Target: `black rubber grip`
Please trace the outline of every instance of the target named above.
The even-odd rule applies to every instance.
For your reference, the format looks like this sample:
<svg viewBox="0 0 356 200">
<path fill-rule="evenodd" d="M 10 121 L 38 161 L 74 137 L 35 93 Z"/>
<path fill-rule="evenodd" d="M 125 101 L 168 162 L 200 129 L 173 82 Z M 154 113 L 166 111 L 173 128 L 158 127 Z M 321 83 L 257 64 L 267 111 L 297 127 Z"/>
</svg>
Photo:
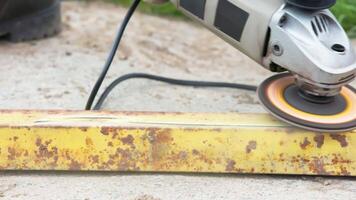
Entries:
<svg viewBox="0 0 356 200">
<path fill-rule="evenodd" d="M 204 19 L 205 9 L 206 0 L 180 0 L 180 6 L 189 12 L 201 19 Z"/>
<path fill-rule="evenodd" d="M 240 41 L 246 24 L 249 17 L 249 13 L 242 9 L 238 7 L 229 1 L 227 0 L 219 0 L 214 24 L 216 28 L 220 30 L 232 38 L 238 41 Z"/>
<path fill-rule="evenodd" d="M 291 5 L 296 6 L 300 8 L 312 10 L 318 10 L 327 9 L 333 6 L 336 2 L 336 0 L 286 0 L 287 3 Z"/>
</svg>

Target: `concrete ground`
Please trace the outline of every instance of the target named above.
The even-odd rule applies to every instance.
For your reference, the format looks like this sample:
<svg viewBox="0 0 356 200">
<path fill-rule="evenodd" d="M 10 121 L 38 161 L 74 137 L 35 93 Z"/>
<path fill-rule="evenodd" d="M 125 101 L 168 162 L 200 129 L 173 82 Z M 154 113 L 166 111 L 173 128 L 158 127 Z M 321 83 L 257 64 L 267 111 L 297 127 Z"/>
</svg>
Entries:
<svg viewBox="0 0 356 200">
<path fill-rule="evenodd" d="M 220 175 L 167 174 L 90 173 L 37 172 L 0 172 L 0 199 L 75 199 L 82 200 L 113 199 L 136 200 L 209 199 L 356 199 L 356 180 L 352 178 L 330 178 L 290 176 Z M 102 3 L 66 2 L 63 6 L 63 31 L 59 37 L 39 41 L 17 44 L 0 42 L 0 109 L 83 109 L 88 94 L 98 75 L 104 62 L 118 23 L 122 20 L 125 9 Z M 236 82 L 256 85 L 271 74 L 209 32 L 195 24 L 166 18 L 153 17 L 138 13 L 133 19 L 124 38 L 123 44 L 110 72 L 105 85 L 119 75 L 130 72 L 146 72 L 179 78 Z M 112 94 L 104 106 L 107 110 L 121 110 L 197 112 L 265 112 L 258 103 L 254 93 L 229 89 L 198 89 L 173 86 L 145 80 L 132 80 L 121 85 Z"/>
</svg>

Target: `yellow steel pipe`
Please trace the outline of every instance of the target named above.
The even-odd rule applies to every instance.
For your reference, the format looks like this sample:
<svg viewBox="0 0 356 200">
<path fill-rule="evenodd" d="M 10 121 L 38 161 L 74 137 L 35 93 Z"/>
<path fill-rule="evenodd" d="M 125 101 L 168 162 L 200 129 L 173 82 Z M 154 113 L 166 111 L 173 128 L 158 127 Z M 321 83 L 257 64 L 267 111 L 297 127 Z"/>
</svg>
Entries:
<svg viewBox="0 0 356 200">
<path fill-rule="evenodd" d="M 161 113 L 105 112 L 57 111 L 8 111 L 2 110 L 0 114 L 0 170 L 70 170 L 115 171 L 169 172 L 243 173 L 324 175 L 339 176 L 356 176 L 356 131 L 336 134 L 320 133 L 311 132 L 296 128 L 278 121 L 266 114 L 239 114 L 227 113 L 223 114 L 203 113 Z"/>
</svg>

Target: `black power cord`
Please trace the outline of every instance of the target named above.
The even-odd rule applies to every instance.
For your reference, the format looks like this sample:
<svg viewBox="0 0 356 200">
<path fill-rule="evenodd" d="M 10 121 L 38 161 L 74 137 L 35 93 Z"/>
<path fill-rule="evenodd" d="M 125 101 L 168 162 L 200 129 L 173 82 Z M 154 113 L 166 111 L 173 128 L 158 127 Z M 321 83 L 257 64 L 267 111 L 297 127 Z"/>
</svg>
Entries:
<svg viewBox="0 0 356 200">
<path fill-rule="evenodd" d="M 94 110 L 100 110 L 105 100 L 113 89 L 118 85 L 123 82 L 130 79 L 137 78 L 141 78 L 153 80 L 167 83 L 171 84 L 184 86 L 203 87 L 218 87 L 240 89 L 255 91 L 257 90 L 257 87 L 248 85 L 231 83 L 202 81 L 196 81 L 186 80 L 176 79 L 159 76 L 149 74 L 141 73 L 130 73 L 132 74 L 127 74 L 120 77 L 113 81 L 105 90 L 102 94 L 97 102 L 94 107 Z"/>
<path fill-rule="evenodd" d="M 91 110 L 93 103 L 102 84 L 105 78 L 114 58 L 121 41 L 122 37 L 129 22 L 131 18 L 138 6 L 141 1 L 142 0 L 134 0 L 127 13 L 119 29 L 116 37 L 111 50 L 105 64 L 103 69 L 99 77 L 92 90 L 87 102 L 85 109 L 87 110 Z"/>
<path fill-rule="evenodd" d="M 130 73 L 122 76 L 113 81 L 104 91 L 95 105 L 93 110 L 99 110 L 110 93 L 115 87 L 124 81 L 135 78 L 141 78 L 153 80 L 167 83 L 176 85 L 198 87 L 208 87 L 225 88 L 242 89 L 252 91 L 256 91 L 257 87 L 256 86 L 241 84 L 221 82 L 200 81 L 196 81 L 176 79 L 170 78 L 154 75 L 142 73 Z M 100 88 L 111 65 L 121 41 L 122 37 L 129 22 L 131 18 L 138 6 L 141 0 L 134 0 L 124 19 L 123 23 L 120 27 L 116 37 L 112 48 L 109 54 L 108 58 L 100 75 L 91 93 L 86 105 L 86 110 L 91 110 L 94 101 Z"/>
</svg>

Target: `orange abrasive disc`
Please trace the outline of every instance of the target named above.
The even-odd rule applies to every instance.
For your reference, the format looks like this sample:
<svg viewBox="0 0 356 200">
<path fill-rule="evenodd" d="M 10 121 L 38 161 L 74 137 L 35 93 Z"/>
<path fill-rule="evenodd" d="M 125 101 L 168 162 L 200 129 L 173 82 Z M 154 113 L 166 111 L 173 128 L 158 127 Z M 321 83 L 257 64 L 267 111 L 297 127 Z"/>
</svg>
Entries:
<svg viewBox="0 0 356 200">
<path fill-rule="evenodd" d="M 294 77 L 289 73 L 282 73 L 269 78 L 262 83 L 258 89 L 258 95 L 261 102 L 268 111 L 276 117 L 286 122 L 305 129 L 321 132 L 342 132 L 356 129 L 356 90 L 350 86 L 344 86 L 341 90 L 340 94 L 334 97 L 330 97 L 327 101 L 322 101 L 318 102 L 302 97 L 303 95 L 295 84 Z"/>
</svg>

